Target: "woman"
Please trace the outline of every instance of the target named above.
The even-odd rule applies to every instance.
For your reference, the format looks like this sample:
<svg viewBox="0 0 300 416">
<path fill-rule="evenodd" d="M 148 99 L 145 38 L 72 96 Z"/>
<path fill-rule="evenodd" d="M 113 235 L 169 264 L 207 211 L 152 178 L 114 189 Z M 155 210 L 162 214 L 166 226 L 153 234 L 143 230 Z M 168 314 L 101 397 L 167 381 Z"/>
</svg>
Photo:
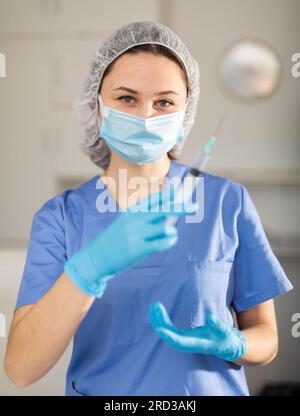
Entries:
<svg viewBox="0 0 300 416">
<path fill-rule="evenodd" d="M 176 177 L 182 182 L 189 168 L 175 159 L 194 122 L 199 94 L 199 76 L 198 65 L 180 39 L 167 26 L 152 22 L 134 22 L 124 26 L 110 36 L 97 51 L 76 106 L 81 119 L 82 149 L 104 172 L 102 176 L 97 175 L 76 189 L 68 190 L 46 202 L 34 216 L 27 258 L 10 333 L 4 366 L 8 375 L 17 386 L 27 386 L 40 378 L 55 364 L 74 336 L 73 353 L 67 374 L 66 395 L 249 395 L 242 365 L 266 364 L 275 357 L 277 350 L 277 331 L 273 299 L 293 288 L 271 249 L 254 206 L 245 187 L 226 178 L 204 173 L 204 218 L 201 222 L 187 223 L 186 215 L 196 213 L 196 203 L 177 209 L 173 199 L 168 210 L 159 210 L 168 200 L 167 181 Z M 137 196 L 128 185 L 138 177 L 145 181 Z M 101 211 L 104 200 L 115 203 L 117 210 Z M 149 190 L 150 181 L 160 185 L 160 192 Z M 179 218 L 176 226 L 169 224 L 171 216 Z M 127 174 L 125 182 L 120 179 L 120 173 Z M 234 313 L 238 323 L 234 327 Z"/>
</svg>

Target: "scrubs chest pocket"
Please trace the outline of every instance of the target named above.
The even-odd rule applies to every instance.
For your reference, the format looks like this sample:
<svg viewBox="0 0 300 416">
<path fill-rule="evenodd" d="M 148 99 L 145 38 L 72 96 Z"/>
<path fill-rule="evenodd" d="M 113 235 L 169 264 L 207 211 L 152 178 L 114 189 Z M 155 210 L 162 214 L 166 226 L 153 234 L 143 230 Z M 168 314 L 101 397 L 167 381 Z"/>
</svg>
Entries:
<svg viewBox="0 0 300 416">
<path fill-rule="evenodd" d="M 228 312 L 227 308 L 231 301 L 233 293 L 233 263 L 224 261 L 213 261 L 205 259 L 201 260 L 197 259 L 188 259 L 188 267 L 189 271 L 188 282 L 190 302 L 190 325 L 193 327 L 205 324 L 205 314 L 210 311 L 217 314 L 221 317 L 225 317 Z"/>
</svg>

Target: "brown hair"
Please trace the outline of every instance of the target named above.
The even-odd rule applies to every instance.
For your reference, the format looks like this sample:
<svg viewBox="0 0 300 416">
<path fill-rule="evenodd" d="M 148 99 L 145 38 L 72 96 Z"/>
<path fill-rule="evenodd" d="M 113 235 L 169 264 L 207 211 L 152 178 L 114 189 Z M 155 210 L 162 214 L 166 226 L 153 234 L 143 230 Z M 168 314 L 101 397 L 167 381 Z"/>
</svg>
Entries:
<svg viewBox="0 0 300 416">
<path fill-rule="evenodd" d="M 164 56 L 168 58 L 177 64 L 181 69 L 184 75 L 185 80 L 187 88 L 187 95 L 189 92 L 189 86 L 188 77 L 185 68 L 183 64 L 177 55 L 170 49 L 162 45 L 150 43 L 148 44 L 137 45 L 125 51 L 121 54 L 113 61 L 109 64 L 105 70 L 99 87 L 98 94 L 100 93 L 103 81 L 106 75 L 110 73 L 112 69 L 114 64 L 118 58 L 125 54 L 137 54 L 141 52 L 146 52 L 151 53 L 157 56 L 158 55 Z M 177 160 L 171 149 L 167 154 L 170 160 Z"/>
</svg>

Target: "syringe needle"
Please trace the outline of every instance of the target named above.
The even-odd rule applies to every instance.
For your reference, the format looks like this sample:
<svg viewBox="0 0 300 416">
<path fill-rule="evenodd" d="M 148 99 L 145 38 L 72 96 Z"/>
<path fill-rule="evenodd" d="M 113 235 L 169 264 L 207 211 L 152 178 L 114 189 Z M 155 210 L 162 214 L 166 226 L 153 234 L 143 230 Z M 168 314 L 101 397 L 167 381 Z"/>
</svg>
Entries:
<svg viewBox="0 0 300 416">
<path fill-rule="evenodd" d="M 225 118 L 225 114 L 220 120 L 214 133 L 210 138 L 204 148 L 202 152 L 201 150 L 196 157 L 193 164 L 192 165 L 192 172 L 196 174 L 197 173 L 199 174 L 204 168 L 209 158 L 213 147 L 216 141 L 216 137 L 220 130 Z"/>
<path fill-rule="evenodd" d="M 219 122 L 215 131 L 213 135 L 215 138 L 219 132 L 221 127 L 223 123 L 225 118 L 225 114 L 224 114 Z"/>
<path fill-rule="evenodd" d="M 198 153 L 193 163 L 186 176 L 186 178 L 190 179 L 185 186 L 181 185 L 180 189 L 178 190 L 176 195 L 175 202 L 181 203 L 186 201 L 187 202 L 191 200 L 194 190 L 197 184 L 197 179 L 198 177 L 204 169 L 205 166 L 210 157 L 212 149 L 216 141 L 216 137 L 224 121 L 225 116 L 224 114 L 219 122 L 215 131 L 208 141 L 203 150 Z M 179 217 L 170 217 L 166 223 L 175 225 Z"/>
</svg>

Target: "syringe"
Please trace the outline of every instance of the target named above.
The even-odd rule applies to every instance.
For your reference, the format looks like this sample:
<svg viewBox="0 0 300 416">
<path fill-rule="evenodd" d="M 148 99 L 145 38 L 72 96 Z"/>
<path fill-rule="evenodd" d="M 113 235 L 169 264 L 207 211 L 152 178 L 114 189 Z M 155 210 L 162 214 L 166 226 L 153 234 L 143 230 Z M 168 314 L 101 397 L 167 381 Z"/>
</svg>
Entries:
<svg viewBox="0 0 300 416">
<path fill-rule="evenodd" d="M 183 200 L 185 202 L 190 202 L 195 188 L 197 184 L 197 179 L 201 174 L 204 169 L 206 164 L 211 157 L 211 153 L 214 145 L 216 141 L 216 137 L 219 132 L 220 128 L 223 123 L 225 116 L 223 116 L 218 125 L 214 133 L 210 138 L 204 148 L 196 157 L 192 165 L 184 179 L 184 186 L 182 186 L 176 191 L 176 195 L 174 199 L 174 204 L 181 204 Z M 169 224 L 175 225 L 179 217 L 170 217 L 167 221 L 168 225 Z"/>
</svg>

